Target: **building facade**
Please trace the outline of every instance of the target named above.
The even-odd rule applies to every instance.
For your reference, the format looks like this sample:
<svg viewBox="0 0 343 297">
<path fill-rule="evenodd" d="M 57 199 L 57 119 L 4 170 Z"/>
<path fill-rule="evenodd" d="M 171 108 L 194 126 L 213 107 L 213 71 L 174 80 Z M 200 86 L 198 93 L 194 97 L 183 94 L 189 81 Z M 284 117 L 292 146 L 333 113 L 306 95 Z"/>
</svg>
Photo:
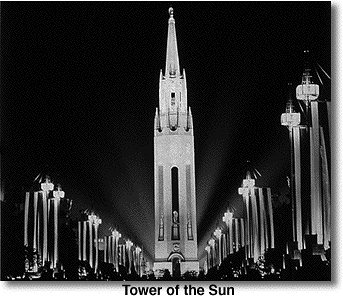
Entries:
<svg viewBox="0 0 343 297">
<path fill-rule="evenodd" d="M 165 73 L 160 72 L 159 95 L 159 106 L 156 110 L 155 118 L 154 149 L 155 203 L 155 258 L 154 267 L 155 271 L 168 269 L 173 276 L 178 276 L 187 271 L 194 271 L 198 272 L 199 268 L 197 242 L 196 213 L 195 179 L 194 144 L 193 128 L 191 111 L 187 104 L 186 70 L 180 70 L 175 25 L 172 7 L 169 12 L 167 49 Z"/>
</svg>

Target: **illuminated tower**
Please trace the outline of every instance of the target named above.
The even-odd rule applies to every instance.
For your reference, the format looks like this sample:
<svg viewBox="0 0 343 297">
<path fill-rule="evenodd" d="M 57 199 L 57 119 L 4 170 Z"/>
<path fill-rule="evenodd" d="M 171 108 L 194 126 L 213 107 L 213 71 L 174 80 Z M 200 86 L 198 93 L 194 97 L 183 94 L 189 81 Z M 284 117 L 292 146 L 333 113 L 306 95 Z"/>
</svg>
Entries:
<svg viewBox="0 0 343 297">
<path fill-rule="evenodd" d="M 173 17 L 173 9 L 169 8 L 169 15 L 166 63 L 164 76 L 160 71 L 159 96 L 159 106 L 156 110 L 155 118 L 154 149 L 155 203 L 155 255 L 154 270 L 167 269 L 175 276 L 191 270 L 198 271 L 200 266 L 197 257 L 196 201 L 195 196 L 195 173 L 193 128 L 191 111 L 187 104 L 187 95 L 185 70 L 180 71 L 175 26 L 175 21 Z"/>
</svg>

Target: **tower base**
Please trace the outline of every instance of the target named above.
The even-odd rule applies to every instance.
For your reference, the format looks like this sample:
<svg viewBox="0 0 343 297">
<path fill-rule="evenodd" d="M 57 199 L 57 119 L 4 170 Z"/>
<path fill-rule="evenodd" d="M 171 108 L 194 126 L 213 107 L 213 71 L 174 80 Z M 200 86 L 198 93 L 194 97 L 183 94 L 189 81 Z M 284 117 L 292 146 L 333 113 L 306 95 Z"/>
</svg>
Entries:
<svg viewBox="0 0 343 297">
<path fill-rule="evenodd" d="M 173 274 L 173 266 L 172 262 L 167 261 L 165 262 L 155 262 L 153 268 L 155 277 L 158 278 L 162 278 L 164 274 L 165 270 L 169 270 L 171 276 L 175 276 Z M 195 272 L 197 275 L 199 272 L 199 262 L 197 261 L 185 261 L 180 263 L 180 271 L 181 275 L 182 275 L 188 271 L 191 272 Z"/>
</svg>

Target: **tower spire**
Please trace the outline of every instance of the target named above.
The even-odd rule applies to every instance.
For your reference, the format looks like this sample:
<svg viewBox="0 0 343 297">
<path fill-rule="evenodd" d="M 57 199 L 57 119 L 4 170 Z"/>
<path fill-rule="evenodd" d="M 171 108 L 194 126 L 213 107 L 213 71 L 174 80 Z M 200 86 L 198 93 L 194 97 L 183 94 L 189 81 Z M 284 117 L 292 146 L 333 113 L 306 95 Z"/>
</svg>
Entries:
<svg viewBox="0 0 343 297">
<path fill-rule="evenodd" d="M 168 31 L 167 48 L 166 63 L 165 72 L 165 76 L 173 76 L 180 75 L 179 59 L 178 54 L 177 46 L 176 33 L 175 24 L 175 20 L 173 17 L 173 8 L 171 7 L 169 8 L 169 12 Z"/>
</svg>

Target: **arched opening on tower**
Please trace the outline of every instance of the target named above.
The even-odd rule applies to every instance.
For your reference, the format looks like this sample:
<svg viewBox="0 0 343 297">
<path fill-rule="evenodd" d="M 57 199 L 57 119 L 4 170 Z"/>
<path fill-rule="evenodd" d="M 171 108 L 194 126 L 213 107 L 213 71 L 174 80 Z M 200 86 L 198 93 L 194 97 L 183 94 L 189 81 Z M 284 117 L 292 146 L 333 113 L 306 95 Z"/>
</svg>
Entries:
<svg viewBox="0 0 343 297">
<path fill-rule="evenodd" d="M 178 257 L 174 257 L 172 260 L 172 271 L 173 269 L 172 273 L 173 277 L 181 277 L 180 260 L 180 258 Z"/>
<path fill-rule="evenodd" d="M 172 167 L 171 171 L 172 181 L 172 210 L 173 212 L 176 211 L 179 213 L 179 185 L 178 168 L 176 167 Z"/>
<path fill-rule="evenodd" d="M 180 239 L 179 228 L 179 181 L 178 168 L 174 166 L 171 170 L 172 196 L 172 216 L 173 220 L 172 225 L 172 240 L 178 240 Z"/>
</svg>

